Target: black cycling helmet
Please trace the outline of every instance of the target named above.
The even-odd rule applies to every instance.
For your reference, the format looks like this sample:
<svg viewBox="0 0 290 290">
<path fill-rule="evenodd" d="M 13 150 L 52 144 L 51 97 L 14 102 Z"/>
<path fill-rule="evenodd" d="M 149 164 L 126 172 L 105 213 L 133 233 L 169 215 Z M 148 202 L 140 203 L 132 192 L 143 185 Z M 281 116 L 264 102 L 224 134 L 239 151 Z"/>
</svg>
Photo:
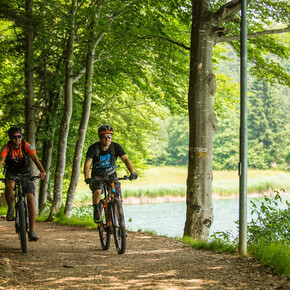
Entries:
<svg viewBox="0 0 290 290">
<path fill-rule="evenodd" d="M 10 139 L 11 139 L 14 133 L 18 133 L 23 134 L 23 131 L 21 127 L 17 126 L 12 126 L 7 132 Z"/>
<path fill-rule="evenodd" d="M 101 136 L 103 134 L 114 134 L 114 130 L 111 126 L 107 125 L 103 125 L 99 127 L 98 130 L 98 136 Z"/>
</svg>

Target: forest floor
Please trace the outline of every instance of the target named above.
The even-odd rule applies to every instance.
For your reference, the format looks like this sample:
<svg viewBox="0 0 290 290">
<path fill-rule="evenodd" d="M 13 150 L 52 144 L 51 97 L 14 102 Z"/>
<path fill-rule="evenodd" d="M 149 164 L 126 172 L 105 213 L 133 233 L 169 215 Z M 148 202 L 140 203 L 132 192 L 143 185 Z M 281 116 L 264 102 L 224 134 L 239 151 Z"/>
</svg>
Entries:
<svg viewBox="0 0 290 290">
<path fill-rule="evenodd" d="M 253 258 L 242 258 L 236 255 L 212 252 L 190 248 L 183 242 L 179 240 L 137 232 L 128 232 L 126 253 L 118 256 L 112 239 L 111 248 L 107 251 L 103 251 L 100 246 L 98 234 L 96 230 L 86 228 L 63 226 L 51 223 L 36 223 L 36 229 L 40 239 L 36 242 L 28 242 L 28 254 L 21 253 L 20 244 L 14 229 L 14 223 L 0 219 L 0 289 L 103 289 L 108 287 L 112 289 L 290 289 L 290 280 L 273 272 L 270 268 L 261 266 Z"/>
</svg>

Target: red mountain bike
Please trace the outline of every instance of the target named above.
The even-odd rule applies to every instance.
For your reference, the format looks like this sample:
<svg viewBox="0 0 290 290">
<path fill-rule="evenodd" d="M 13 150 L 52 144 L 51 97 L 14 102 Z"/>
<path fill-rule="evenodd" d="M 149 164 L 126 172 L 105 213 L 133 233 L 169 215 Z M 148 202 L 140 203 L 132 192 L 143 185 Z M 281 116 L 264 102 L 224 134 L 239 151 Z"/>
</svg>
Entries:
<svg viewBox="0 0 290 290">
<path fill-rule="evenodd" d="M 104 198 L 100 200 L 99 206 L 100 212 L 101 221 L 98 225 L 98 229 L 100 238 L 101 245 L 104 251 L 110 249 L 111 234 L 115 235 L 114 236 L 115 244 L 118 254 L 123 254 L 126 249 L 126 237 L 125 222 L 122 204 L 121 197 L 119 198 L 114 197 L 115 193 L 114 180 L 112 180 L 105 183 L 104 190 Z M 117 179 L 120 180 L 126 180 L 130 178 L 127 176 Z"/>
</svg>

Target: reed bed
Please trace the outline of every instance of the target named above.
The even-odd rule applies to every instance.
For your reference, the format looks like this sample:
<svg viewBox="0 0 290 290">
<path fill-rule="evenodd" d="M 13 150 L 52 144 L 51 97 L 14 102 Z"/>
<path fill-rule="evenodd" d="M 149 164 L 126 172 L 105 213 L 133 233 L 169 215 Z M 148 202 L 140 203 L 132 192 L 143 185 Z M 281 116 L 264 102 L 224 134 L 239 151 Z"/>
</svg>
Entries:
<svg viewBox="0 0 290 290">
<path fill-rule="evenodd" d="M 124 198 L 129 197 L 148 197 L 179 196 L 186 196 L 186 183 L 187 171 L 186 167 L 154 167 L 147 170 L 138 179 L 131 182 L 127 181 L 122 182 L 122 194 Z M 283 189 L 289 192 L 290 188 L 290 172 L 271 170 L 248 170 L 248 193 L 252 193 L 263 194 Z M 216 195 L 223 197 L 229 197 L 233 195 L 238 195 L 239 191 L 239 177 L 237 171 L 214 171 L 213 176 L 212 192 Z M 91 200 L 91 194 L 89 188 L 81 179 L 77 190 L 76 201 Z"/>
</svg>

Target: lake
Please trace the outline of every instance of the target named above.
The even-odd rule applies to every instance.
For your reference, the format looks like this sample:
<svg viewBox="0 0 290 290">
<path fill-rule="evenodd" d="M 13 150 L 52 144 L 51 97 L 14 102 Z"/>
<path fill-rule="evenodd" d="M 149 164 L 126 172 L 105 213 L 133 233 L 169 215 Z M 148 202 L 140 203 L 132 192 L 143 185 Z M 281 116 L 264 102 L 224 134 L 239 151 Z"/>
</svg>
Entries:
<svg viewBox="0 0 290 290">
<path fill-rule="evenodd" d="M 123 205 L 124 209 L 126 224 L 126 229 L 133 231 L 153 231 L 160 235 L 164 235 L 170 237 L 182 237 L 185 223 L 186 211 L 186 206 L 185 202 L 173 202 L 171 203 L 149 204 L 127 205 Z M 239 219 L 239 198 L 233 199 L 221 199 L 213 201 L 214 211 L 214 221 L 210 233 L 221 231 L 232 231 L 236 236 L 238 233 L 237 225 L 233 223 Z M 254 198 L 248 198 L 248 222 L 252 219 L 250 215 L 251 212 L 250 207 L 250 201 Z M 285 196 L 281 199 L 290 201 L 290 196 Z"/>
</svg>

